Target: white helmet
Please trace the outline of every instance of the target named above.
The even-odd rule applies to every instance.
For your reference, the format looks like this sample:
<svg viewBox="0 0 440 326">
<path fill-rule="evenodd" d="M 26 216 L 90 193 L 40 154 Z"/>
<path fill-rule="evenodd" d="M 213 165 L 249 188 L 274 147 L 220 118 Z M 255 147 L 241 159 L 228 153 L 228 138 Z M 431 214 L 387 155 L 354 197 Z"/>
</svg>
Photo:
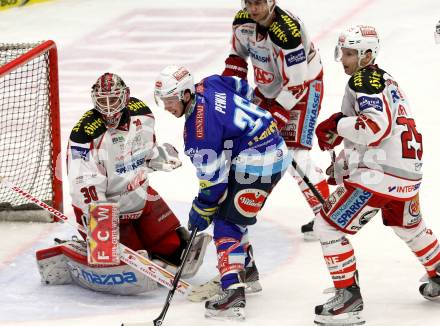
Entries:
<svg viewBox="0 0 440 326">
<path fill-rule="evenodd" d="M 276 0 L 266 0 L 267 4 L 269 8 L 269 16 L 272 13 L 276 5 Z M 241 0 L 242 8 L 244 11 L 246 8 L 246 0 Z"/>
<path fill-rule="evenodd" d="M 180 66 L 181 67 L 172 65 L 164 68 L 156 79 L 154 93 L 155 101 L 159 106 L 159 99 L 164 98 L 170 97 L 177 96 L 180 101 L 182 101 L 185 90 L 189 90 L 191 94 L 195 94 L 195 89 L 193 77 L 187 68 Z"/>
<path fill-rule="evenodd" d="M 435 42 L 438 44 L 440 44 L 440 21 L 436 24 L 435 37 Z"/>
<path fill-rule="evenodd" d="M 371 26 L 357 25 L 358 26 L 351 27 L 344 31 L 340 34 L 338 39 L 338 43 L 335 49 L 335 60 L 340 61 L 342 54 L 341 48 L 354 49 L 358 51 L 359 62 L 364 58 L 367 51 L 371 51 L 372 55 L 372 62 L 377 56 L 379 51 L 380 45 L 379 38 L 375 28 Z"/>
</svg>

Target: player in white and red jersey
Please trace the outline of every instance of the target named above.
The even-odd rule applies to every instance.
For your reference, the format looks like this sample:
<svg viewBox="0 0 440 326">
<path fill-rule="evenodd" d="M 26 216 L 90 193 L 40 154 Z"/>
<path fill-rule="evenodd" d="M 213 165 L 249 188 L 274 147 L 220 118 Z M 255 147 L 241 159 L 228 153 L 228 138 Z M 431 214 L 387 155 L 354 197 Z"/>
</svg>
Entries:
<svg viewBox="0 0 440 326">
<path fill-rule="evenodd" d="M 422 136 L 418 130 L 406 96 L 393 77 L 374 63 L 379 50 L 379 39 L 374 27 L 366 26 L 354 26 L 340 34 L 335 53 L 336 59 L 341 61 L 346 74 L 351 76 L 346 87 L 341 112 L 336 113 L 318 125 L 316 132 L 321 149 L 332 149 L 343 141 L 344 149 L 329 171 L 340 186 L 332 193 L 315 220 L 315 232 L 319 237 L 325 259 L 336 289 L 336 295 L 323 305 L 316 306 L 315 310 L 316 316 L 315 323 L 326 325 L 359 325 L 365 322 L 360 314 L 363 309 L 363 302 L 357 278 L 356 260 L 353 249 L 345 234 L 356 234 L 377 212 L 381 211 L 383 223 L 391 228 L 412 250 L 426 270 L 430 280 L 420 286 L 420 293 L 427 299 L 440 298 L 440 249 L 436 236 L 425 225 L 420 210 L 419 193 L 422 177 Z"/>
<path fill-rule="evenodd" d="M 186 247 L 189 233 L 181 224 L 163 199 L 149 184 L 148 173 L 156 170 L 171 171 L 181 165 L 177 152 L 171 144 L 157 145 L 155 137 L 153 115 L 147 104 L 131 96 L 129 89 L 118 75 L 111 73 L 106 73 L 98 78 L 91 91 L 94 107 L 83 115 L 71 131 L 67 153 L 67 169 L 73 208 L 78 222 L 86 226 L 83 222 L 89 218 L 89 205 L 104 203 L 119 204 L 119 238 L 121 243 L 136 251 L 147 251 L 149 257 L 173 266 L 180 265 L 182 252 Z M 69 276 L 56 277 L 55 273 L 44 271 L 42 275 L 46 283 L 58 284 L 73 278 L 76 283 L 97 291 L 104 291 L 119 294 L 134 294 L 154 287 L 143 284 L 133 286 L 133 280 L 141 276 L 128 266 L 122 263 L 115 266 L 95 268 L 87 264 L 83 243 L 67 242 L 60 241 L 55 249 L 48 251 L 58 253 L 59 259 L 55 263 L 61 266 L 61 270 L 70 270 L 73 266 L 84 273 L 73 273 Z M 197 237 L 189 255 L 190 259 L 199 256 L 193 265 L 185 266 L 183 274 L 189 277 L 195 274 L 203 258 L 205 248 L 211 237 L 201 233 Z M 124 282 L 115 283 L 110 292 L 107 287 L 86 275 L 128 275 L 135 275 Z M 47 250 L 37 255 L 40 267 L 53 266 L 54 262 L 44 262 Z M 66 258 L 71 263 L 65 264 Z M 146 282 L 151 280 L 141 279 Z"/>
<path fill-rule="evenodd" d="M 256 98 L 255 103 L 271 112 L 286 143 L 291 151 L 299 169 L 311 182 L 324 198 L 328 197 L 329 189 L 323 173 L 312 160 L 309 152 L 312 147 L 314 132 L 323 96 L 323 69 L 319 53 L 312 42 L 302 21 L 296 16 L 278 7 L 275 0 L 242 0 L 243 9 L 236 14 L 233 24 L 232 45 L 229 57 L 225 61 L 226 66 L 223 75 L 228 76 L 234 75 L 244 79 L 247 79 L 247 59 L 250 58 L 253 68 L 256 87 L 255 92 Z M 302 179 L 295 172 L 295 178 L 308 203 L 315 214 L 319 212 L 321 206 L 320 202 Z M 313 221 L 301 228 L 306 238 L 313 238 Z"/>
</svg>

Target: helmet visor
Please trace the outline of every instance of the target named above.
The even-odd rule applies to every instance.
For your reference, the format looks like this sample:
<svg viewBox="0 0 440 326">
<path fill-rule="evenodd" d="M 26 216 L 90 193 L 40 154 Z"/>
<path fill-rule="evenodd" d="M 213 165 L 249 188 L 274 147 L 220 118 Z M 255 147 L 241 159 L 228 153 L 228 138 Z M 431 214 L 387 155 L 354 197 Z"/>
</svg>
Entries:
<svg viewBox="0 0 440 326">
<path fill-rule="evenodd" d="M 155 94 L 155 101 L 158 106 L 164 109 L 166 109 L 173 108 L 176 104 L 180 102 L 180 98 L 177 95 L 165 96 L 160 97 L 159 95 Z"/>
</svg>

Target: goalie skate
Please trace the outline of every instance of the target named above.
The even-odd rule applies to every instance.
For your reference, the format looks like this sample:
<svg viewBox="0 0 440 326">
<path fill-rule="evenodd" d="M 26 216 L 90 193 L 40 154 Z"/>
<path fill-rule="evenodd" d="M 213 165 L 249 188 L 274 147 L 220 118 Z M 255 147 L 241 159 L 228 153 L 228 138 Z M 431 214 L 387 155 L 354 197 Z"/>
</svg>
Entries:
<svg viewBox="0 0 440 326">
<path fill-rule="evenodd" d="M 222 293 L 220 282 L 220 275 L 217 276 L 205 283 L 198 286 L 194 286 L 192 290 L 187 297 L 189 301 L 195 302 L 199 302 L 207 300 L 218 294 Z M 246 294 L 250 294 L 257 293 L 262 291 L 262 287 L 259 281 L 259 273 L 257 268 L 254 263 L 253 265 L 245 269 L 245 290 Z"/>
<path fill-rule="evenodd" d="M 245 296 L 244 283 L 238 283 L 232 285 L 227 289 L 221 291 L 221 293 L 216 295 L 210 300 L 205 303 L 205 317 L 207 318 L 221 320 L 232 320 L 245 321 L 245 311 L 244 311 L 246 303 Z"/>
<path fill-rule="evenodd" d="M 349 287 L 340 289 L 335 289 L 335 295 L 324 304 L 315 307 L 315 318 L 314 323 L 319 325 L 328 326 L 348 326 L 361 325 L 365 324 L 365 321 L 361 315 L 363 308 L 363 301 L 361 296 L 359 287 L 355 284 Z"/>
</svg>

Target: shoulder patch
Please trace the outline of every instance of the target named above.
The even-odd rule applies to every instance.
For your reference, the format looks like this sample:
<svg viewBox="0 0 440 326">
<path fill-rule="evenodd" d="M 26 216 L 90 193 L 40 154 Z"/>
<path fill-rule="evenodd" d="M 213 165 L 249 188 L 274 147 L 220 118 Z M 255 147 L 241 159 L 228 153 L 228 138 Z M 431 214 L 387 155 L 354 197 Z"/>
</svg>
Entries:
<svg viewBox="0 0 440 326">
<path fill-rule="evenodd" d="M 131 116 L 152 114 L 152 112 L 148 106 L 142 101 L 131 96 L 127 107 L 129 111 Z"/>
<path fill-rule="evenodd" d="M 74 142 L 83 144 L 91 142 L 98 137 L 104 133 L 107 129 L 103 120 L 98 112 L 94 110 L 89 110 L 82 116 L 72 129 L 70 136 L 70 140 Z"/>
<path fill-rule="evenodd" d="M 276 8 L 276 18 L 269 27 L 268 32 L 271 39 L 275 44 L 284 49 L 293 49 L 299 46 L 302 41 L 300 25 L 298 21 L 293 18 L 283 10 Z"/>
<path fill-rule="evenodd" d="M 248 12 L 244 10 L 241 10 L 236 13 L 236 14 L 233 21 L 233 25 L 234 27 L 240 25 L 248 23 L 255 23 L 255 21 L 251 19 L 251 18 Z"/>
<path fill-rule="evenodd" d="M 377 94 L 382 92 L 385 88 L 384 71 L 380 69 L 376 68 L 368 67 L 361 69 L 354 74 L 350 79 L 348 83 L 349 86 L 353 91 L 368 94 Z"/>
</svg>

